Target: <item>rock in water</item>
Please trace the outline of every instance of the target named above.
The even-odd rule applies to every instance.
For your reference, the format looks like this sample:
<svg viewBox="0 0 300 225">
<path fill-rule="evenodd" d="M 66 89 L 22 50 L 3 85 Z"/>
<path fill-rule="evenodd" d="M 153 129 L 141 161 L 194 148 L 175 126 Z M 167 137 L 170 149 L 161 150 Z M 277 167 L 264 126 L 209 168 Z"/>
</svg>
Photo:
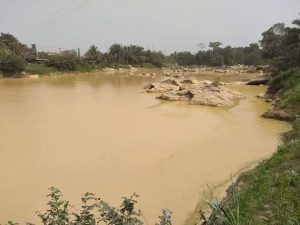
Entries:
<svg viewBox="0 0 300 225">
<path fill-rule="evenodd" d="M 271 81 L 271 77 L 269 76 L 261 76 L 263 77 L 256 78 L 251 80 L 247 82 L 246 81 L 246 85 L 266 85 Z"/>
<path fill-rule="evenodd" d="M 200 86 L 190 92 L 194 95 L 190 101 L 190 104 L 198 105 L 219 106 L 233 106 L 236 100 L 244 98 L 245 97 L 238 92 L 227 88 L 222 87 L 218 87 L 211 85 L 207 85 L 205 86 Z"/>
<path fill-rule="evenodd" d="M 263 114 L 262 113 L 262 117 L 267 118 L 280 120 L 285 121 L 290 121 L 294 120 L 295 116 L 294 115 L 287 112 L 283 110 L 277 110 L 273 109 L 268 111 Z"/>
<path fill-rule="evenodd" d="M 156 82 L 146 86 L 145 88 L 147 92 L 156 93 L 160 93 L 162 94 L 156 98 L 169 101 L 186 101 L 194 105 L 222 106 L 233 106 L 236 100 L 246 98 L 238 92 L 221 86 L 214 86 L 211 82 L 203 81 L 185 80 L 168 79 L 158 82 Z"/>
</svg>

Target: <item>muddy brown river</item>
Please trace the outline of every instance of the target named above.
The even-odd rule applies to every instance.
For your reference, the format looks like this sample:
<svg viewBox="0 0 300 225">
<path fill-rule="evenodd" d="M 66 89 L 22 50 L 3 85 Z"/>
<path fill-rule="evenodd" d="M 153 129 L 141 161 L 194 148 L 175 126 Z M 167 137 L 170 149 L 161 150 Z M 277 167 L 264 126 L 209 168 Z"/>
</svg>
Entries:
<svg viewBox="0 0 300 225">
<path fill-rule="evenodd" d="M 181 102 L 166 102 L 155 99 L 155 95 L 142 93 L 142 87 L 152 79 L 138 76 L 129 76 L 125 73 L 87 74 L 35 79 L 0 79 L 0 224 L 11 220 L 21 223 L 30 222 L 37 223 L 41 222 L 34 213 L 38 210 L 44 210 L 49 186 L 56 186 L 62 190 L 65 198 L 71 201 L 73 205 L 78 206 L 82 195 L 87 191 L 97 193 L 100 197 L 118 207 L 122 196 L 128 196 L 135 192 L 140 195 L 138 205 L 150 224 L 157 223 L 161 208 L 169 208 L 174 212 L 173 217 L 174 224 L 182 225 L 198 202 L 204 198 L 203 192 L 208 186 L 213 186 L 231 178 L 235 174 L 274 153 L 279 140 L 279 134 L 289 129 L 289 125 L 283 122 L 260 118 L 259 115 L 268 109 L 269 105 L 254 96 L 258 93 L 262 93 L 266 88 L 242 86 L 236 88 L 248 97 L 231 108 L 217 108 L 191 105 Z M 200 79 L 201 75 L 194 75 Z"/>
</svg>

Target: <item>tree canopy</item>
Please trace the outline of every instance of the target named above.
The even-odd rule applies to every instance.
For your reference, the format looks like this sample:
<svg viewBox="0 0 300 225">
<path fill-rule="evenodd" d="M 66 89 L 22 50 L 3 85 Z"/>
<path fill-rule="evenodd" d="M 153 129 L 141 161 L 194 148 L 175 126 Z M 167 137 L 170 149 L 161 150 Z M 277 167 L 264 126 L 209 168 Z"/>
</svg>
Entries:
<svg viewBox="0 0 300 225">
<path fill-rule="evenodd" d="M 14 54 L 24 59 L 28 56 L 30 49 L 24 44 L 20 42 L 19 41 L 16 37 L 8 33 L 1 33 L 0 38 L 0 52 L 9 52 Z"/>
<path fill-rule="evenodd" d="M 284 23 L 279 23 L 272 26 L 272 27 L 262 34 L 263 38 L 260 42 L 262 47 L 262 53 L 264 58 L 269 60 L 273 67 L 274 71 L 278 71 L 286 69 L 292 67 L 300 66 L 300 18 L 293 21 L 293 27 L 286 27 Z"/>
</svg>

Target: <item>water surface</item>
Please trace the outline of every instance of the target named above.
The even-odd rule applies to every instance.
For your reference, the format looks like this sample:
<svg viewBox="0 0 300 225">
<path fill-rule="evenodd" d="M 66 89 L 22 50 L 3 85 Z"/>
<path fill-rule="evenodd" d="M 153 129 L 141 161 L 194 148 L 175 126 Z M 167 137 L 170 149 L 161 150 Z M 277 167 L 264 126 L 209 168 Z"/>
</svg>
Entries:
<svg viewBox="0 0 300 225">
<path fill-rule="evenodd" d="M 282 122 L 264 119 L 258 117 L 270 106 L 256 98 L 254 94 L 264 92 L 264 87 L 242 87 L 238 88 L 248 97 L 232 108 L 216 108 L 200 106 L 193 106 L 180 102 L 166 102 L 155 99 L 155 95 L 142 93 L 142 86 L 152 79 L 136 76 L 126 76 L 126 73 L 110 73 L 108 74 L 91 74 L 66 76 L 55 78 L 27 79 L 0 79 L 0 224 L 10 220 L 22 223 L 39 221 L 35 214 L 36 210 L 45 210 L 47 189 L 51 186 L 59 187 L 63 192 L 66 199 L 70 200 L 73 205 L 78 205 L 83 194 L 88 191 L 96 193 L 104 199 L 118 206 L 122 196 L 128 196 L 134 192 L 140 194 L 139 205 L 150 224 L 156 222 L 161 208 L 170 208 L 174 213 L 174 224 L 182 224 L 201 198 L 201 194 L 206 184 L 214 184 L 229 178 L 233 174 L 252 163 L 270 156 L 276 149 L 280 133 L 287 130 L 289 126 Z"/>
</svg>

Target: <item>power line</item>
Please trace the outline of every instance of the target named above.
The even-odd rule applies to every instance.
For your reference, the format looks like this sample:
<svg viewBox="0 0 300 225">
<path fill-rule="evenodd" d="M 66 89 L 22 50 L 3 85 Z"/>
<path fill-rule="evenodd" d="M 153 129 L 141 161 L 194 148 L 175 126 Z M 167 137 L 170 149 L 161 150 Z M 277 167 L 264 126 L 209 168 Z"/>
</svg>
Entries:
<svg viewBox="0 0 300 225">
<path fill-rule="evenodd" d="M 42 21 L 40 23 L 38 26 L 40 26 L 49 21 L 50 21 L 66 9 L 74 2 L 77 0 L 69 0 L 65 5 L 54 13 L 55 14 L 50 15 Z"/>
<path fill-rule="evenodd" d="M 72 11 L 66 12 L 65 13 L 61 15 L 56 18 L 53 19 L 52 22 L 57 22 L 62 19 L 67 17 L 68 16 L 69 16 L 83 8 L 90 4 L 92 0 L 83 0 L 85 1 L 81 2 L 81 4 L 78 4 L 76 8 L 74 7 Z"/>
<path fill-rule="evenodd" d="M 67 17 L 85 7 L 90 4 L 92 0 L 85 0 L 78 2 L 74 5 L 73 3 L 74 3 L 78 0 L 69 0 L 65 5 L 53 14 L 49 16 L 41 22 L 34 28 L 30 30 L 25 31 L 25 33 L 35 30 L 39 30 L 45 27 L 47 24 L 51 23 L 55 23 L 62 19 Z"/>
</svg>

